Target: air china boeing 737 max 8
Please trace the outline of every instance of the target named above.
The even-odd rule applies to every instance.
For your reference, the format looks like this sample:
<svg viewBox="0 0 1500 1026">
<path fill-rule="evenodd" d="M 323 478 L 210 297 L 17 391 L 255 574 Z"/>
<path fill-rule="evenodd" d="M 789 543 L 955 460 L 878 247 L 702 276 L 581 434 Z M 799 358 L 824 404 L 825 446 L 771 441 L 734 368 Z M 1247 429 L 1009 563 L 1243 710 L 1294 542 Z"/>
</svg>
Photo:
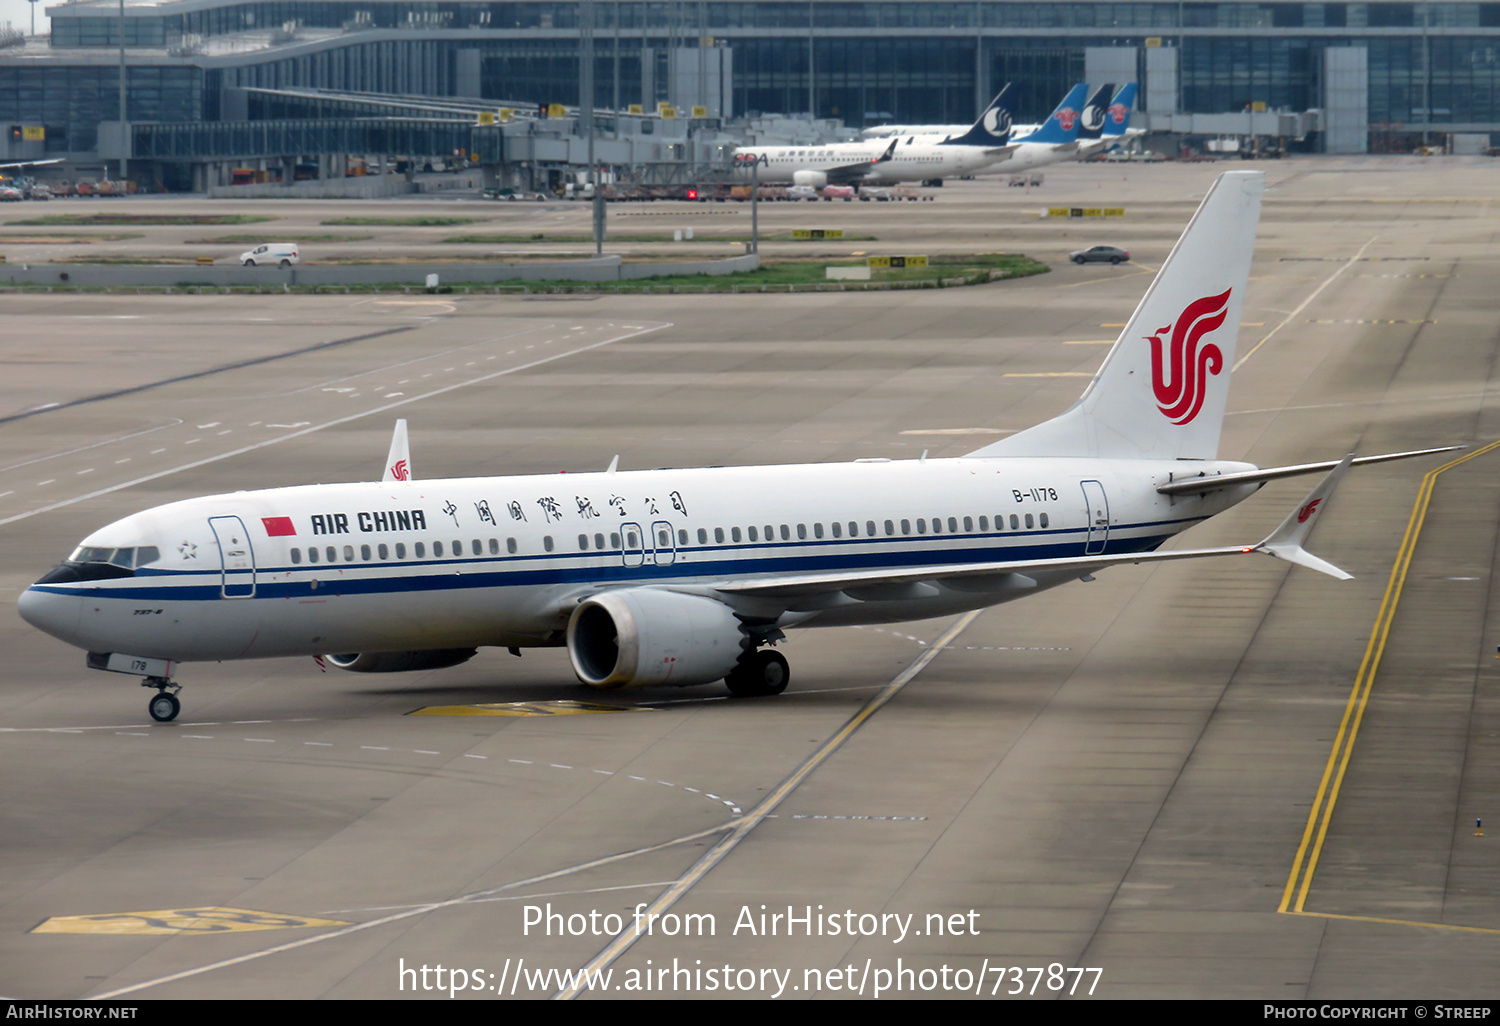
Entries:
<svg viewBox="0 0 1500 1026">
<path fill-rule="evenodd" d="M 240 492 L 175 502 L 126 517 L 93 533 L 61 564 L 21 594 L 20 613 L 29 623 L 88 652 L 89 666 L 145 676 L 153 718 L 170 721 L 180 709 L 171 675 L 177 663 L 314 654 L 346 670 L 373 672 L 437 668 L 464 662 L 480 647 L 567 646 L 577 677 L 598 688 L 703 684 L 723 678 L 736 695 L 775 694 L 788 684 L 787 662 L 773 647 L 793 627 L 882 623 L 938 616 L 1014 600 L 1118 564 L 1260 552 L 1347 578 L 1301 546 L 1348 466 L 1418 454 L 1402 453 L 1272 469 L 1216 459 L 1263 186 L 1260 172 L 1228 172 L 1212 187 L 1080 401 L 1058 417 L 960 458 L 627 472 L 416 481 L 411 477 L 404 422 L 398 423 L 383 481 Z M 1167 539 L 1245 499 L 1271 478 L 1332 470 L 1266 540 L 1240 547 L 1158 550 Z"/>
</svg>

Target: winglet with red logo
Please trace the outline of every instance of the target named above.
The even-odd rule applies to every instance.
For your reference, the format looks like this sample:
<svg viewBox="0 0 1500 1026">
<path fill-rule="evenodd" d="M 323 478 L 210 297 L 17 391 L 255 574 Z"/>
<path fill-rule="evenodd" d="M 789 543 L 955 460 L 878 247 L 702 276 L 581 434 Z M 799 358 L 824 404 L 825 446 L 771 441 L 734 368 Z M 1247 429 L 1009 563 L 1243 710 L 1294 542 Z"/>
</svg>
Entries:
<svg viewBox="0 0 1500 1026">
<path fill-rule="evenodd" d="M 406 482 L 412 479 L 407 433 L 407 424 L 405 419 L 397 419 L 388 456 L 386 462 L 382 482 Z"/>
<path fill-rule="evenodd" d="M 1306 538 L 1326 508 L 1330 497 L 1342 477 L 1352 464 L 1355 455 L 1351 452 L 1328 474 L 1297 508 L 1293 510 L 1276 530 L 1264 540 L 1246 551 L 1259 551 L 1329 575 L 1341 580 L 1351 579 L 1351 575 L 1306 551 L 1303 547 Z"/>
</svg>

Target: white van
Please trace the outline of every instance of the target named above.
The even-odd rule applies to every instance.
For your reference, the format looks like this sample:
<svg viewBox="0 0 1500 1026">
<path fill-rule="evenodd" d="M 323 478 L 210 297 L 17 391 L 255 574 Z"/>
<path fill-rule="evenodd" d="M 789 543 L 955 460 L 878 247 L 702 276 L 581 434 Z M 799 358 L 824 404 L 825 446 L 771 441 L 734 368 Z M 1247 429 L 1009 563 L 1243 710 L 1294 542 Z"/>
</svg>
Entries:
<svg viewBox="0 0 1500 1026">
<path fill-rule="evenodd" d="M 239 259 L 243 266 L 250 267 L 274 264 L 284 268 L 300 263 L 297 243 L 290 242 L 265 244 L 241 254 Z"/>
</svg>

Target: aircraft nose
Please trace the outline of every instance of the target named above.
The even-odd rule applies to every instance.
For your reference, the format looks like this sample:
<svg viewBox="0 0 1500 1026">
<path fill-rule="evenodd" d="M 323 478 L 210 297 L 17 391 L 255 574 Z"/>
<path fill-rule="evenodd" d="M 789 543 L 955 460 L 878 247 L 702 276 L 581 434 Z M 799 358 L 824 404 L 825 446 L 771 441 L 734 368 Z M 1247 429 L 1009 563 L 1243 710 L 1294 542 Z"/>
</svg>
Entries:
<svg viewBox="0 0 1500 1026">
<path fill-rule="evenodd" d="M 22 592 L 18 600 L 18 610 L 22 618 L 31 625 L 53 636 L 71 642 L 76 635 L 82 608 L 82 599 L 77 596 L 44 591 L 33 586 Z"/>
</svg>

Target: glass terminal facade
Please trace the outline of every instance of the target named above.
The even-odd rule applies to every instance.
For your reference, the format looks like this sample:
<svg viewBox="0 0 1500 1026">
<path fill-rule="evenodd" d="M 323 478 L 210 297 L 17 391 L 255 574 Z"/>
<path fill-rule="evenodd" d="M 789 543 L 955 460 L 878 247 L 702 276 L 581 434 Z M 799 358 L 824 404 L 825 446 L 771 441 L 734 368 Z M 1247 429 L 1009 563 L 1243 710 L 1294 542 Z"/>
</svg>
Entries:
<svg viewBox="0 0 1500 1026">
<path fill-rule="evenodd" d="M 1258 109 L 1298 111 L 1329 106 L 1329 49 L 1363 50 L 1363 107 L 1372 139 L 1390 131 L 1500 132 L 1500 2 L 1153 2 L 1020 2 L 1016 0 L 813 0 L 809 2 L 739 0 L 595 1 L 596 94 L 601 106 L 654 105 L 674 98 L 669 53 L 703 46 L 732 50 L 732 114 L 809 113 L 858 127 L 882 121 L 945 124 L 965 120 L 1008 80 L 1018 121 L 1042 117 L 1071 84 L 1085 77 L 1085 54 L 1092 48 L 1134 49 L 1146 113 L 1222 113 Z M 85 153 L 96 146 L 99 121 L 116 119 L 121 24 L 128 58 L 129 119 L 156 122 L 215 121 L 228 114 L 227 90 L 298 87 L 435 96 L 470 96 L 522 104 L 578 102 L 580 3 L 422 2 L 415 0 L 127 0 L 123 19 L 112 0 L 76 0 L 50 8 L 50 44 L 0 52 L 0 123 L 43 124 L 48 153 Z M 1149 82 L 1163 51 L 1170 51 L 1171 81 Z"/>
</svg>

